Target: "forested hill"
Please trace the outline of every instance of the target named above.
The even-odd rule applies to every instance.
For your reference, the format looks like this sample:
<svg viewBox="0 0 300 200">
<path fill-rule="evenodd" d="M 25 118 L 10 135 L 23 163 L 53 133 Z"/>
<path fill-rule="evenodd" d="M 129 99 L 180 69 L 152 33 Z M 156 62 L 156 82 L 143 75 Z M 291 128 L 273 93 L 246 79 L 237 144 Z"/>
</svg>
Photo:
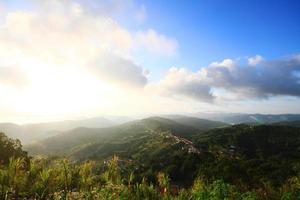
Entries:
<svg viewBox="0 0 300 200">
<path fill-rule="evenodd" d="M 196 143 L 200 145 L 204 144 L 212 148 L 217 147 L 221 149 L 228 149 L 228 147 L 233 146 L 236 148 L 238 154 L 244 157 L 249 158 L 267 158 L 271 156 L 275 156 L 280 157 L 287 159 L 296 159 L 300 158 L 300 149 L 297 148 L 300 147 L 300 129 L 296 127 L 280 125 L 260 125 L 256 126 L 246 125 L 241 124 L 221 129 L 216 129 L 210 130 L 202 134 L 197 135 Z"/>
<path fill-rule="evenodd" d="M 294 176 L 299 172 L 298 169 L 300 157 L 300 129 L 296 127 L 281 125 L 237 125 L 221 128 L 216 128 L 204 131 L 191 126 L 181 124 L 173 120 L 158 117 L 154 117 L 136 121 L 113 127 L 100 129 L 92 129 L 82 128 L 73 130 L 26 147 L 29 152 L 34 155 L 40 154 L 49 155 L 63 155 L 79 161 L 90 160 L 103 160 L 118 154 L 122 159 L 134 161 L 141 171 L 139 172 L 151 179 L 156 172 L 162 170 L 166 171 L 174 181 L 190 184 L 193 176 L 201 174 L 209 180 L 222 179 L 232 183 L 240 182 L 246 185 L 259 185 L 263 184 L 262 180 L 266 180 L 273 184 L 277 185 L 283 182 L 289 177 Z"/>
<path fill-rule="evenodd" d="M 285 121 L 281 122 L 273 123 L 273 125 L 278 125 L 289 126 L 296 127 L 300 127 L 300 120 L 295 120 L 297 121 Z"/>
<path fill-rule="evenodd" d="M 33 144 L 25 146 L 28 151 L 32 154 L 71 154 L 74 149 L 79 149 L 92 144 L 99 143 L 105 143 L 113 141 L 126 141 L 126 138 L 130 136 L 136 136 L 148 133 L 150 130 L 158 132 L 169 130 L 174 131 L 178 134 L 185 135 L 190 135 L 195 134 L 198 130 L 194 128 L 182 125 L 170 120 L 156 117 L 140 120 L 130 122 L 117 126 L 106 128 L 79 128 L 59 134 L 44 140 L 42 140 Z"/>
<path fill-rule="evenodd" d="M 219 129 L 213 129 L 197 136 L 195 140 L 196 147 L 200 148 L 204 148 L 209 152 L 214 155 L 214 162 L 208 162 L 207 165 L 199 165 L 199 172 L 212 179 L 220 178 L 232 182 L 239 182 L 248 185 L 259 185 L 267 182 L 271 184 L 279 185 L 286 181 L 287 178 L 297 175 L 300 171 L 300 129 L 295 127 L 279 125 L 261 125 L 257 126 L 245 125 L 235 125 L 235 126 Z"/>
<path fill-rule="evenodd" d="M 182 124 L 196 128 L 200 130 L 206 130 L 214 128 L 223 127 L 229 126 L 229 124 L 224 122 L 210 120 L 187 116 L 178 115 L 174 115 L 172 116 L 166 116 L 166 118 L 170 119 L 178 123 Z"/>
<path fill-rule="evenodd" d="M 300 128 L 281 124 L 277 125 L 248 125 L 244 124 L 218 128 L 203 131 L 191 126 L 184 125 L 169 119 L 153 117 L 109 128 L 96 129 L 80 128 L 42 141 L 38 144 L 27 146 L 27 149 L 38 154 L 66 156 L 69 160 L 74 160 L 78 163 L 95 161 L 99 163 L 106 163 L 116 154 L 120 159 L 119 163 L 124 172 L 133 172 L 138 180 L 145 178 L 150 182 L 155 183 L 157 173 L 162 172 L 169 175 L 169 180 L 172 184 L 176 184 L 186 187 L 191 186 L 197 177 L 201 177 L 201 184 L 212 183 L 221 180 L 234 186 L 240 191 L 254 191 L 265 199 L 277 199 L 290 190 L 293 198 L 298 194 L 294 184 L 300 184 L 300 141 Z M 15 145 L 22 156 L 21 146 Z M 3 136 L 5 142 L 10 140 Z"/>
</svg>

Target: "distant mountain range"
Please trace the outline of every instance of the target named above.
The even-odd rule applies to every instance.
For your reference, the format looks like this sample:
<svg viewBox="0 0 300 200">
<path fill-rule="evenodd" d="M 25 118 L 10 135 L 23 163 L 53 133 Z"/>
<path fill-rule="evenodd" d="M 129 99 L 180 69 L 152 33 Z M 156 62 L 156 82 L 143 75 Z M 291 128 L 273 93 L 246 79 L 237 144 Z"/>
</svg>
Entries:
<svg viewBox="0 0 300 200">
<path fill-rule="evenodd" d="M 194 116 L 207 119 L 219 121 L 232 124 L 239 124 L 243 123 L 250 124 L 266 124 L 278 122 L 291 121 L 295 121 L 300 120 L 300 114 L 250 114 L 230 113 L 196 113 Z"/>
<path fill-rule="evenodd" d="M 200 130 L 207 130 L 212 128 L 228 126 L 228 123 L 217 121 L 210 120 L 206 119 L 202 119 L 195 117 L 186 116 L 178 115 L 166 115 L 168 116 L 164 116 L 164 117 L 172 120 L 178 123 L 182 124 L 196 128 Z"/>
<path fill-rule="evenodd" d="M 70 120 L 54 122 L 41 123 L 20 125 L 12 123 L 0 123 L 0 132 L 5 132 L 9 137 L 13 138 L 17 138 L 21 140 L 23 144 L 29 143 L 33 141 L 44 139 L 51 136 L 55 135 L 61 132 L 69 130 L 80 127 L 85 127 L 96 128 L 107 127 L 112 126 L 118 124 L 101 116 L 97 118 L 93 118 L 80 120 Z"/>
<path fill-rule="evenodd" d="M 106 116 L 104 117 L 100 117 L 77 120 L 70 120 L 54 122 L 40 123 L 28 124 L 20 125 L 12 123 L 0 123 L 0 132 L 5 132 L 10 138 L 19 138 L 24 145 L 32 142 L 41 140 L 78 128 L 102 128 L 116 126 L 133 120 L 132 118 L 119 116 Z M 254 114 L 214 113 L 216 114 L 197 113 L 193 116 L 175 115 L 162 115 L 162 118 L 168 119 L 181 124 L 200 130 L 206 130 L 212 128 L 225 126 L 229 124 L 239 124 L 243 123 L 248 124 L 263 124 L 280 123 L 300 121 L 300 114 L 284 114 L 276 115 Z"/>
<path fill-rule="evenodd" d="M 159 117 L 152 117 L 144 119 L 133 121 L 121 125 L 104 128 L 78 128 L 68 131 L 59 134 L 26 146 L 24 147 L 32 154 L 62 154 L 76 157 L 84 152 L 88 152 L 94 154 L 96 150 L 104 144 L 119 143 L 125 143 L 133 138 L 146 137 L 150 135 L 157 134 L 164 132 L 169 132 L 180 137 L 188 138 L 204 130 L 207 130 L 212 128 L 223 127 L 227 124 L 224 123 L 194 118 L 186 117 L 175 118 L 177 121 Z M 85 149 L 89 149 L 95 147 L 93 151 L 88 151 Z M 84 157 L 90 157 L 85 154 Z"/>
</svg>

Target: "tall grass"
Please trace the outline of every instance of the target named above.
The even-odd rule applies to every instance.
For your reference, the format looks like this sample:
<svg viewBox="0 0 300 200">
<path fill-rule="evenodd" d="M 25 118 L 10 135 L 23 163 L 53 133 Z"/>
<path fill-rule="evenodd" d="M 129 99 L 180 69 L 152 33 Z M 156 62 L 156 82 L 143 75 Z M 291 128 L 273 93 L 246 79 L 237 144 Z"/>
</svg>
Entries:
<svg viewBox="0 0 300 200">
<path fill-rule="evenodd" d="M 85 162 L 81 164 L 76 164 L 67 160 L 53 161 L 49 163 L 42 160 L 32 160 L 27 168 L 22 158 L 10 158 L 8 165 L 0 167 L 0 199 L 55 199 L 59 200 L 76 199 L 107 199 L 116 200 L 120 199 L 137 200 L 172 200 L 183 200 L 187 199 L 192 200 L 205 200 L 209 199 L 216 200 L 222 199 L 243 200 L 270 199 L 280 199 L 291 200 L 300 198 L 300 181 L 299 177 L 290 178 L 287 182 L 283 184 L 280 190 L 274 190 L 267 185 L 263 188 L 258 188 L 251 191 L 241 191 L 235 186 L 229 184 L 221 180 L 214 181 L 209 183 L 202 178 L 196 178 L 193 185 L 188 188 L 184 188 L 174 187 L 168 175 L 163 172 L 157 173 L 157 184 L 149 182 L 144 178 L 140 181 L 136 181 L 136 174 L 129 172 L 126 176 L 122 175 L 122 163 L 118 157 L 114 156 L 111 160 L 108 160 L 104 166 L 104 171 L 99 171 L 99 163 L 90 161 Z"/>
</svg>

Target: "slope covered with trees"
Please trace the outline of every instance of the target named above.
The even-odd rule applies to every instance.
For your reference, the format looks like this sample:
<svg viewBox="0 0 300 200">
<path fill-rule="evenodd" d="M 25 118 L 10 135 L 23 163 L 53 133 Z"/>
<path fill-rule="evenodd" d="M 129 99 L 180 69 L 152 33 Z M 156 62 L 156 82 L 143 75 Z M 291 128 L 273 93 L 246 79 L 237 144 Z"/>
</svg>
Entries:
<svg viewBox="0 0 300 200">
<path fill-rule="evenodd" d="M 56 157 L 40 158 L 32 159 L 26 164 L 25 160 L 26 154 L 20 157 L 11 157 L 8 163 L 0 165 L 0 199 L 80 199 L 134 199 L 139 200 L 146 199 L 161 200 L 172 199 L 183 200 L 188 199 L 192 200 L 227 199 L 253 200 L 257 199 L 298 199 L 300 196 L 300 176 L 296 175 L 289 177 L 279 185 L 275 186 L 266 182 L 262 185 L 245 187 L 235 175 L 236 180 L 231 184 L 223 179 L 208 179 L 207 175 L 204 171 L 200 171 L 198 176 L 192 177 L 192 184 L 186 188 L 179 185 L 166 173 L 166 166 L 156 173 L 152 180 L 138 172 L 136 163 L 132 161 L 123 159 L 113 156 L 110 159 L 94 161 L 76 162 Z M 250 126 L 239 127 L 241 126 L 220 130 L 213 130 L 202 136 L 198 140 L 208 145 L 206 149 L 201 152 L 192 152 L 191 154 L 199 155 L 193 159 L 199 159 L 203 161 L 203 157 L 207 157 L 209 154 L 202 154 L 206 151 L 211 154 L 211 158 L 218 157 L 211 148 L 215 148 L 215 142 L 221 145 L 217 148 L 225 148 L 233 142 L 238 146 L 242 147 L 243 142 L 233 139 L 210 138 L 209 135 L 215 136 L 216 132 L 221 132 L 226 134 L 231 131 L 234 133 L 232 138 L 248 137 Z M 221 163 L 223 168 L 229 167 L 219 158 L 213 163 L 221 165 Z M 226 157 L 233 163 L 239 158 L 232 155 Z M 6 151 L 8 147 L 2 142 L 0 147 Z M 297 134 L 287 128 L 289 134 Z M 270 130 L 259 127 L 260 131 Z M 252 168 L 248 166 L 249 171 L 258 169 Z M 206 163 L 211 162 L 207 158 Z M 256 143 L 254 138 L 252 142 Z"/>
<path fill-rule="evenodd" d="M 297 121 L 284 121 L 273 123 L 273 125 L 278 125 L 289 126 L 296 127 L 300 127 L 300 120 L 295 120 Z"/>
<path fill-rule="evenodd" d="M 247 187 L 260 187 L 267 182 L 275 186 L 280 184 L 290 177 L 297 175 L 300 168 L 300 135 L 299 128 L 280 125 L 262 125 L 258 126 L 248 125 L 237 125 L 223 128 L 219 128 L 203 131 L 191 126 L 184 125 L 169 119 L 155 117 L 128 123 L 115 127 L 103 129 L 79 129 L 45 140 L 38 144 L 26 147 L 29 151 L 36 154 L 53 155 L 62 155 L 78 161 L 95 160 L 104 160 L 116 155 L 123 159 L 134 163 L 138 172 L 150 180 L 154 180 L 155 173 L 163 169 L 174 181 L 186 185 L 190 185 L 194 177 L 200 174 L 211 180 L 223 179 L 233 184 L 241 184 Z"/>
<path fill-rule="evenodd" d="M 100 145 L 113 142 L 114 143 L 125 143 L 131 140 L 131 138 L 137 139 L 138 138 L 147 135 L 149 136 L 152 132 L 158 133 L 166 131 L 170 131 L 177 135 L 185 137 L 190 137 L 200 131 L 198 129 L 180 124 L 168 119 L 155 117 L 134 121 L 117 126 L 106 128 L 93 129 L 89 128 L 79 128 L 59 134 L 59 135 L 46 139 L 30 145 L 26 145 L 26 149 L 33 155 L 38 154 L 59 154 L 70 155 L 74 151 L 92 145 Z"/>
<path fill-rule="evenodd" d="M 215 129 L 199 135 L 195 139 L 196 146 L 201 147 L 205 147 L 214 157 L 214 161 L 199 167 L 200 172 L 210 179 L 216 179 L 221 178 L 235 184 L 244 184 L 251 187 L 260 186 L 264 184 L 270 184 L 274 186 L 281 184 L 290 177 L 295 176 L 299 173 L 300 162 L 300 129 L 296 127 L 268 125 L 253 126 L 247 125 L 238 125 L 222 129 Z"/>
<path fill-rule="evenodd" d="M 211 192 L 222 191 L 219 197 L 227 197 L 231 199 L 245 199 L 245 195 L 251 199 L 278 199 L 282 198 L 293 199 L 300 197 L 300 128 L 283 124 L 275 125 L 237 125 L 211 129 L 204 131 L 191 126 L 168 119 L 156 117 L 152 117 L 109 128 L 97 129 L 80 128 L 43 141 L 38 145 L 27 146 L 31 151 L 35 150 L 36 154 L 55 155 L 57 156 L 39 159 L 34 158 L 28 168 L 22 168 L 26 180 L 34 161 L 41 173 L 30 181 L 37 182 L 41 186 L 40 180 L 44 169 L 54 177 L 46 192 L 38 195 L 52 195 L 56 192 L 60 195 L 105 195 L 109 198 L 116 194 L 128 199 L 142 199 L 146 196 L 139 196 L 141 187 L 147 191 L 144 195 L 148 195 L 155 199 L 173 198 L 184 199 L 216 199 Z M 107 174 L 112 172 L 109 168 L 112 159 L 116 163 L 113 171 L 118 169 L 118 173 L 109 178 Z M 83 174 L 88 173 L 88 178 L 84 178 L 80 171 L 87 168 L 91 170 Z M 71 171 L 67 173 L 72 178 L 64 180 L 66 168 Z M 173 187 L 180 189 L 174 195 L 171 191 Z M 26 194 L 36 195 L 37 191 L 27 191 Z M 10 164 L 4 166 L 14 166 L 14 159 L 10 159 Z M 159 180 L 158 175 L 166 178 L 163 182 Z M 79 191 L 79 193 L 72 192 L 71 188 Z M 83 182 L 90 186 L 82 186 Z M 108 180 L 111 178 L 118 181 Z M 4 171 L 9 169 L 3 167 Z"/>
<path fill-rule="evenodd" d="M 198 117 L 192 117 L 179 115 L 176 115 L 172 116 L 168 116 L 166 117 L 176 122 L 184 125 L 189 126 L 196 128 L 200 130 L 206 130 L 210 129 L 215 128 L 225 127 L 229 125 L 228 123 L 224 123 L 224 122 L 210 120 L 197 118 Z"/>
</svg>

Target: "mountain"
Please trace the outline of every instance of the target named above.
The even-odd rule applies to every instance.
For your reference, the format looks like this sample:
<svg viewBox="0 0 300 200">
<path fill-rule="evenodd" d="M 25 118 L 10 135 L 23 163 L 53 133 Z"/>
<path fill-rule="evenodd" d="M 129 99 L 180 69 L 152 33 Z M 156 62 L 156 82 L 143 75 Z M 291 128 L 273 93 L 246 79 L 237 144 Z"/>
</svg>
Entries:
<svg viewBox="0 0 300 200">
<path fill-rule="evenodd" d="M 193 117 L 178 115 L 169 115 L 171 116 L 166 116 L 166 117 L 179 123 L 184 125 L 189 126 L 196 128 L 200 130 L 208 130 L 208 129 L 224 127 L 229 125 L 228 123 L 224 123 L 224 122 L 210 120 Z"/>
<path fill-rule="evenodd" d="M 150 118 L 144 119 L 130 122 L 120 125 L 107 128 L 78 128 L 68 131 L 61 133 L 58 135 L 25 146 L 25 149 L 29 151 L 32 155 L 39 154 L 57 154 L 72 155 L 74 151 L 78 152 L 80 148 L 81 150 L 92 145 L 100 145 L 104 143 L 112 143 L 121 142 L 123 143 L 127 141 L 127 139 L 141 137 L 145 135 L 151 135 L 152 133 L 171 132 L 179 136 L 189 137 L 197 133 L 199 130 L 192 127 L 189 127 L 168 119 L 157 117 L 152 117 Z"/>
<path fill-rule="evenodd" d="M 200 199 L 203 195 L 205 199 L 224 199 L 224 193 L 231 199 L 282 199 L 281 196 L 293 195 L 294 199 L 299 196 L 298 180 L 300 153 L 300 128 L 281 125 L 266 125 L 252 126 L 243 124 L 222 128 L 218 128 L 199 133 L 193 134 L 194 141 L 189 140 L 174 134 L 166 129 L 177 130 L 178 126 L 183 126 L 163 118 L 151 118 L 129 123 L 128 126 L 146 127 L 148 131 L 134 135 L 128 132 L 122 138 L 93 144 L 85 146 L 77 152 L 73 151 L 72 156 L 77 156 L 78 163 L 59 157 L 38 158 L 34 159 L 27 157 L 27 153 L 22 150 L 19 142 L 8 138 L 0 132 L 0 162 L 4 163 L 1 168 L 2 185 L 8 186 L 12 183 L 8 180 L 12 177 L 19 183 L 26 184 L 26 187 L 19 187 L 31 194 L 27 187 L 43 194 L 45 190 L 40 190 L 42 181 L 46 180 L 47 188 L 51 188 L 50 192 L 64 190 L 66 181 L 70 179 L 70 185 L 72 197 L 76 198 L 85 199 L 87 195 L 79 195 L 78 191 L 83 191 L 93 181 L 93 187 L 97 187 L 104 193 L 99 199 L 105 199 L 113 192 L 111 188 L 117 188 L 114 193 L 124 198 L 119 188 L 125 188 L 124 193 L 131 192 L 138 187 L 143 189 L 137 190 L 135 199 L 171 199 Z M 156 191 L 161 194 L 162 198 L 156 198 L 158 195 L 149 195 L 149 191 Z M 168 188 L 171 193 L 161 193 L 160 187 Z M 13 193 L 2 192 L 3 199 L 10 195 L 9 200 Z M 183 198 L 177 191 L 181 188 L 185 188 Z M 195 192 L 193 198 L 188 197 L 187 192 Z M 7 159 L 12 156 L 18 156 L 16 160 Z M 133 199 L 132 193 L 124 199 Z M 188 132 L 179 132 L 183 137 Z M 107 191 L 103 191 L 105 186 L 107 180 Z M 150 197 L 140 197 L 144 193 Z M 144 183 L 150 181 L 149 187 Z M 27 199 L 28 195 L 21 196 Z M 221 194 L 216 197 L 215 193 Z"/>
<path fill-rule="evenodd" d="M 79 120 L 69 120 L 63 121 L 42 123 L 28 124 L 21 125 L 10 123 L 0 123 L 0 131 L 5 132 L 9 137 L 13 138 L 17 138 L 21 140 L 23 144 L 27 144 L 36 141 L 51 137 L 63 132 L 66 132 L 73 129 L 82 127 L 89 128 L 101 128 L 108 127 L 124 123 L 130 123 L 132 118 L 121 116 L 107 116 L 103 117 L 91 118 Z M 198 113 L 194 116 L 200 116 L 208 119 L 201 119 L 197 117 L 192 117 L 180 115 L 166 115 L 161 118 L 169 119 L 179 124 L 191 127 L 203 131 L 208 129 L 228 126 L 228 124 L 238 124 L 242 123 L 251 124 L 262 124 L 293 121 L 300 120 L 300 115 L 294 114 L 271 115 L 255 114 L 227 114 L 225 113 L 217 114 Z"/>
<path fill-rule="evenodd" d="M 55 155 L 64 156 L 77 161 L 96 160 L 103 160 L 111 158 L 113 155 L 117 155 L 123 160 L 134 163 L 134 169 L 138 170 L 138 174 L 145 175 L 150 180 L 154 180 L 156 172 L 166 169 L 175 181 L 187 182 L 192 183 L 193 176 L 197 175 L 196 165 L 192 166 L 192 162 L 197 161 L 198 151 L 189 139 L 201 132 L 201 131 L 195 128 L 183 125 L 169 119 L 158 117 L 153 117 L 135 121 L 112 127 L 95 129 L 85 128 L 78 128 L 41 141 L 30 145 L 25 146 L 25 150 L 29 151 L 30 155 Z M 189 174 L 185 173 L 190 170 Z"/>
<path fill-rule="evenodd" d="M 263 124 L 279 122 L 286 121 L 293 121 L 300 120 L 300 114 L 277 114 L 279 115 L 271 114 L 250 114 L 230 113 L 198 113 L 194 116 L 203 118 L 217 121 L 221 121 L 226 123 L 235 124 L 247 123 L 248 124 Z"/>
<path fill-rule="evenodd" d="M 300 120 L 296 120 L 298 121 L 284 121 L 273 123 L 275 125 L 292 126 L 293 127 L 300 127 Z"/>
<path fill-rule="evenodd" d="M 201 148 L 213 155 L 213 160 L 199 166 L 199 171 L 209 179 L 216 179 L 221 178 L 227 181 L 237 184 L 245 184 L 255 186 L 268 182 L 273 185 L 277 186 L 285 182 L 287 178 L 295 176 L 299 173 L 300 157 L 300 128 L 280 125 L 261 125 L 255 126 L 242 124 L 220 129 L 214 129 L 198 135 L 194 142 L 196 148 Z"/>
<path fill-rule="evenodd" d="M 234 146 L 234 147 L 241 156 L 248 158 L 252 158 L 256 157 L 267 158 L 273 156 L 277 156 L 287 159 L 291 154 L 293 159 L 298 158 L 300 159 L 300 149 L 298 149 L 300 146 L 300 129 L 296 127 L 287 126 L 283 125 L 258 125 L 256 126 L 250 125 L 241 124 L 219 129 L 213 129 L 201 134 L 197 135 L 195 142 L 198 146 L 203 145 L 213 148 L 217 147 L 220 150 L 228 150 L 230 146 Z"/>
<path fill-rule="evenodd" d="M 70 120 L 54 122 L 41 123 L 29 124 L 20 125 L 11 123 L 0 123 L 0 132 L 5 132 L 9 137 L 13 138 L 17 138 L 21 140 L 23 144 L 26 144 L 38 140 L 53 136 L 61 132 L 69 130 L 80 127 L 86 127 L 95 128 L 108 127 L 116 124 L 115 123 L 105 118 L 101 117 L 93 118 L 78 120 Z"/>
<path fill-rule="evenodd" d="M 145 176 L 150 180 L 154 180 L 157 172 L 162 170 L 169 174 L 173 181 L 183 184 L 190 184 L 194 177 L 200 174 L 209 181 L 221 179 L 234 184 L 242 185 L 242 187 L 260 187 L 267 182 L 274 185 L 280 185 L 290 177 L 297 176 L 300 157 L 300 128 L 290 126 L 269 124 L 265 125 L 248 125 L 244 124 L 210 129 L 204 131 L 191 126 L 184 125 L 174 120 L 158 117 L 152 117 L 106 128 L 78 128 L 24 147 L 33 155 L 41 154 L 65 156 L 77 161 L 94 160 L 106 160 L 117 154 L 125 162 L 132 163 L 133 167 L 140 175 Z M 197 119 L 190 120 L 184 119 L 177 120 L 190 123 Z"/>
</svg>

